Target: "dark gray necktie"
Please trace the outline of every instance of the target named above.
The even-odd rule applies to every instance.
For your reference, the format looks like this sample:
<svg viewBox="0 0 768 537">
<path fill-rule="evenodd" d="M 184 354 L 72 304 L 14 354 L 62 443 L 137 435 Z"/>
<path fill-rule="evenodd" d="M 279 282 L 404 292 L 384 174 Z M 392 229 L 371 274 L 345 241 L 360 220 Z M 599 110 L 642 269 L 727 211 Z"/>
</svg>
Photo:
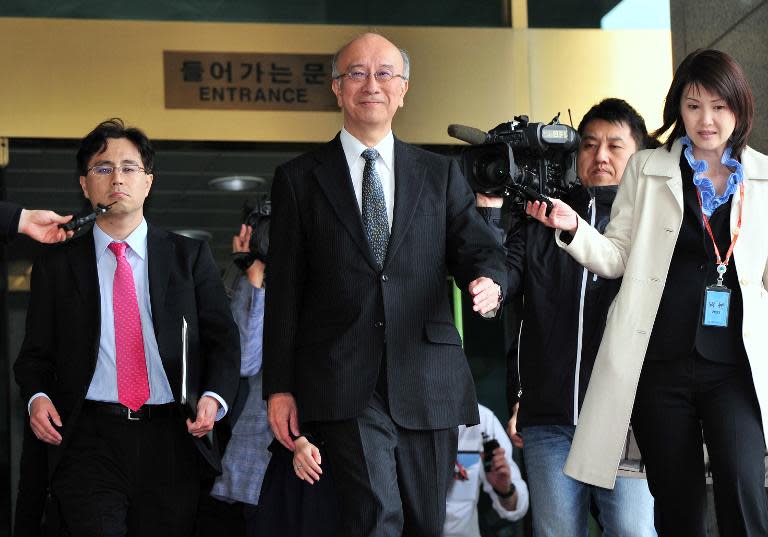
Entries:
<svg viewBox="0 0 768 537">
<path fill-rule="evenodd" d="M 369 148 L 362 152 L 362 157 L 366 160 L 363 172 L 362 193 L 362 219 L 368 241 L 374 257 L 381 269 L 386 255 L 390 232 L 388 224 L 387 211 L 382 184 L 376 169 L 376 160 L 380 154 L 375 150 Z"/>
</svg>

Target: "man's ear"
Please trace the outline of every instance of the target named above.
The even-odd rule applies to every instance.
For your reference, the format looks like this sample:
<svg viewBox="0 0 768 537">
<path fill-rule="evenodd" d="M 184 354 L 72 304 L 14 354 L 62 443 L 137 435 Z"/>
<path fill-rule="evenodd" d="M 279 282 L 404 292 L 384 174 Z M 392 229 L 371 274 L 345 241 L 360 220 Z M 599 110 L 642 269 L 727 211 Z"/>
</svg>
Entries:
<svg viewBox="0 0 768 537">
<path fill-rule="evenodd" d="M 154 175 L 152 174 L 147 174 L 146 176 L 147 182 L 146 187 L 146 191 L 145 196 L 149 194 L 151 188 L 153 183 Z"/>
<path fill-rule="evenodd" d="M 85 176 L 80 176 L 79 178 L 79 182 L 85 198 L 90 200 L 90 198 L 88 192 L 86 178 Z"/>
<path fill-rule="evenodd" d="M 409 82 L 408 80 L 404 80 L 401 86 L 400 100 L 399 107 L 404 107 L 404 97 L 409 87 Z"/>
<path fill-rule="evenodd" d="M 342 94 L 342 84 L 341 79 L 334 79 L 332 82 L 332 90 L 337 98 L 337 105 L 342 109 L 342 102 L 341 98 Z"/>
</svg>

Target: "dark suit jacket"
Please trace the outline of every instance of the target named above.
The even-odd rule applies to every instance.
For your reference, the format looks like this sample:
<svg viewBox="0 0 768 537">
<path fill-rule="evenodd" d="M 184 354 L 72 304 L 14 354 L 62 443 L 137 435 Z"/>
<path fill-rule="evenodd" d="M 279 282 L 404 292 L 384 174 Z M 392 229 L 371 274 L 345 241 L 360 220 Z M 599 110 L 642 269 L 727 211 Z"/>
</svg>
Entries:
<svg viewBox="0 0 768 537">
<path fill-rule="evenodd" d="M 20 206 L 10 202 L 0 202 L 0 243 L 5 243 L 10 241 L 16 236 L 21 212 L 22 208 Z"/>
<path fill-rule="evenodd" d="M 25 401 L 37 392 L 44 392 L 50 397 L 62 418 L 64 426 L 62 445 L 50 453 L 49 469 L 51 474 L 72 431 L 94 373 L 98 353 L 100 332 L 100 298 L 93 235 L 90 231 L 79 238 L 51 248 L 34 263 L 25 338 L 14 368 L 16 378 Z M 189 391 L 198 395 L 208 390 L 218 393 L 231 407 L 238 384 L 240 355 L 239 336 L 217 268 L 207 245 L 202 242 L 170 233 L 150 225 L 147 237 L 149 286 L 154 329 L 162 362 L 175 400 L 180 400 L 182 346 L 181 341 L 182 315 L 189 323 Z"/>
<path fill-rule="evenodd" d="M 401 426 L 413 429 L 434 429 L 479 422 L 473 380 L 453 321 L 446 282 L 451 273 L 462 290 L 478 276 L 488 276 L 505 288 L 506 278 L 503 250 L 475 209 L 474 198 L 455 161 L 395 140 L 395 198 L 392 231 L 383 270 L 378 270 L 367 241 L 339 136 L 332 141 L 277 168 L 273 184 L 271 225 L 264 333 L 264 395 L 289 391 L 296 397 L 301 421 L 350 419 L 366 408 L 375 388 L 384 352 L 391 417 Z"/>
</svg>

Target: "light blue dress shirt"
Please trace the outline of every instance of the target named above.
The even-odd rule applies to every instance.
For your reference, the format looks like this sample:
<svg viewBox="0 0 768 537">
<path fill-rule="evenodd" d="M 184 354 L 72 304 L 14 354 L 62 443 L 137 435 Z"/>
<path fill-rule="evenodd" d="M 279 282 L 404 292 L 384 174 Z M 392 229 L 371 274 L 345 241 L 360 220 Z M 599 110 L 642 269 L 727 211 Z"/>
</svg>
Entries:
<svg viewBox="0 0 768 537">
<path fill-rule="evenodd" d="M 164 404 L 174 401 L 171 389 L 162 364 L 154 331 L 150 301 L 147 256 L 147 224 L 143 218 L 141 224 L 123 241 L 115 241 L 95 224 L 93 231 L 98 277 L 99 281 L 101 322 L 98 357 L 93 377 L 85 399 L 106 402 L 118 402 L 115 338 L 115 330 L 113 308 L 113 292 L 114 276 L 117 265 L 116 256 L 107 248 L 111 242 L 124 242 L 128 244 L 125 254 L 133 274 L 140 316 L 150 391 L 148 404 Z"/>
</svg>

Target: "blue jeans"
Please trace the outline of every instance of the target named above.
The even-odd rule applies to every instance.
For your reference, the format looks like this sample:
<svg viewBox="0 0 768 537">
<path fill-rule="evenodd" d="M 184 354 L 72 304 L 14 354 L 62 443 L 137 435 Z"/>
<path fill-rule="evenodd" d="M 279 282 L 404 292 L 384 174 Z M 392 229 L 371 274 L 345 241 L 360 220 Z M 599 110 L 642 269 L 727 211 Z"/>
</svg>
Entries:
<svg viewBox="0 0 768 537">
<path fill-rule="evenodd" d="M 598 520 L 603 529 L 603 537 L 655 537 L 653 499 L 645 479 L 622 477 L 617 478 L 614 490 L 606 489 L 582 483 L 565 475 L 563 469 L 574 436 L 575 426 L 533 426 L 524 428 L 521 432 L 524 440 L 523 454 L 530 496 L 530 502 L 534 537 L 586 537 L 588 533 L 588 515 L 590 511 L 590 501 L 594 500 L 599 512 Z"/>
</svg>

